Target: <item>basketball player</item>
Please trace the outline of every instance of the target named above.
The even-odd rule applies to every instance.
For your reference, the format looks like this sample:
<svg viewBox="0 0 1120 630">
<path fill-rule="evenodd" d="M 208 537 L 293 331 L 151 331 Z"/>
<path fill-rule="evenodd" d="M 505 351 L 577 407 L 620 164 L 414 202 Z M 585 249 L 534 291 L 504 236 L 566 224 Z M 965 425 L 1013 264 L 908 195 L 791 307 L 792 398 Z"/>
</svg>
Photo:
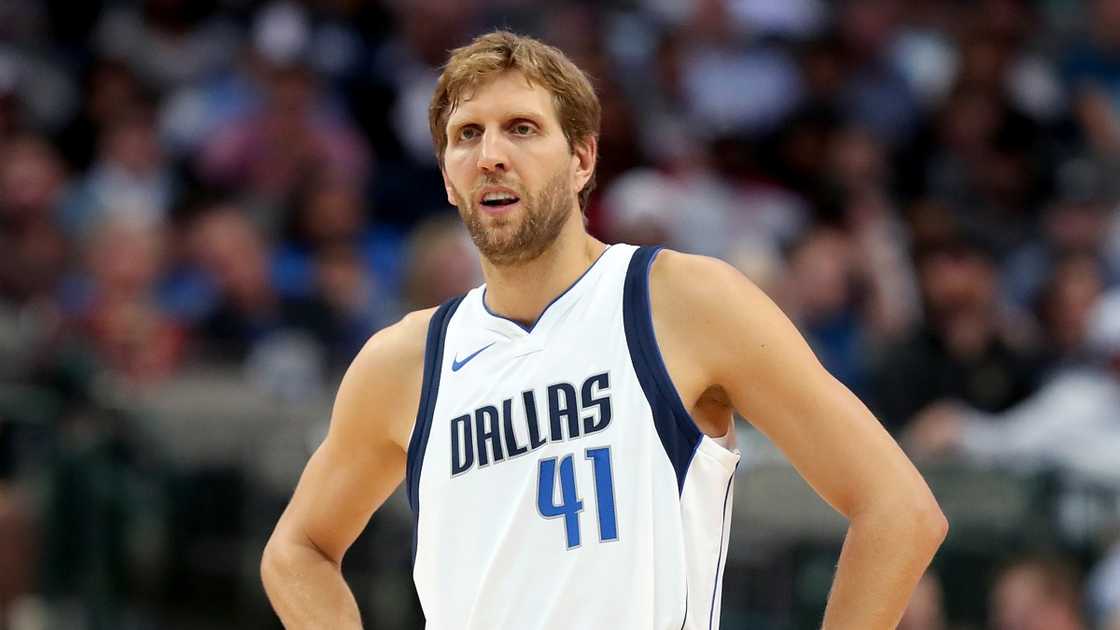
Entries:
<svg viewBox="0 0 1120 630">
<path fill-rule="evenodd" d="M 454 52 L 436 87 L 430 110 L 431 128 L 449 201 L 457 207 L 481 253 L 486 284 L 434 309 L 417 312 L 371 337 L 340 384 L 328 436 L 312 457 L 263 555 L 262 574 L 269 599 L 288 628 L 360 629 L 359 611 L 339 569 L 346 549 L 403 478 L 415 519 L 413 576 L 429 630 L 680 630 L 718 627 L 722 569 L 726 554 L 733 474 L 740 456 L 733 443 L 733 412 L 739 411 L 774 441 L 821 496 L 851 520 L 824 620 L 826 629 L 894 629 L 914 587 L 947 531 L 946 522 L 922 477 L 866 408 L 822 368 L 793 326 L 767 297 L 734 269 L 718 260 L 652 248 L 604 244 L 587 234 L 581 214 L 594 178 L 600 108 L 586 76 L 559 51 L 528 38 L 496 31 Z"/>
</svg>

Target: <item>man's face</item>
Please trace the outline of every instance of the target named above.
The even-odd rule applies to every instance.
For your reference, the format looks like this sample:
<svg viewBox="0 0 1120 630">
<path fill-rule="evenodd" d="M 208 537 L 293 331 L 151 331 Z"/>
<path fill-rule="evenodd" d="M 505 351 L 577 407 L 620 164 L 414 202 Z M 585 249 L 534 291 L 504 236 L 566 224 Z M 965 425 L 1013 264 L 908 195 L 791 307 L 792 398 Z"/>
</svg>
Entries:
<svg viewBox="0 0 1120 630">
<path fill-rule="evenodd" d="M 448 140 L 444 155 L 444 180 L 449 202 L 457 207 L 480 253 L 494 265 L 510 265 L 534 260 L 555 240 L 568 220 L 579 211 L 576 193 L 589 180 L 594 165 L 595 141 L 570 147 L 562 131 L 550 93 L 543 87 L 529 84 L 520 72 L 510 71 L 496 76 L 463 99 L 449 117 L 446 128 Z"/>
</svg>

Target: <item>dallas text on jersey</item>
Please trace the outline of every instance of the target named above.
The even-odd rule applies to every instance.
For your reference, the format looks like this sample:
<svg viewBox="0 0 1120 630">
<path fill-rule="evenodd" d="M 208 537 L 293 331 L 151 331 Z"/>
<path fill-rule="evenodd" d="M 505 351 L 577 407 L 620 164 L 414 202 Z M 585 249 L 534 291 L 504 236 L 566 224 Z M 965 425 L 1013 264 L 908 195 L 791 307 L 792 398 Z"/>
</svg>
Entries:
<svg viewBox="0 0 1120 630">
<path fill-rule="evenodd" d="M 515 415 L 514 398 L 507 398 L 498 405 L 488 404 L 455 418 L 450 422 L 451 438 L 451 475 L 456 476 L 466 472 L 476 465 L 480 468 L 533 451 L 548 443 L 576 439 L 605 429 L 612 420 L 612 410 L 609 392 L 609 374 L 605 371 L 587 378 L 579 389 L 569 383 L 563 382 L 547 386 L 543 392 L 548 405 L 547 434 L 538 419 L 537 391 L 527 390 L 520 394 L 519 413 Z M 519 443 L 518 434 L 527 436 L 527 442 Z"/>
</svg>

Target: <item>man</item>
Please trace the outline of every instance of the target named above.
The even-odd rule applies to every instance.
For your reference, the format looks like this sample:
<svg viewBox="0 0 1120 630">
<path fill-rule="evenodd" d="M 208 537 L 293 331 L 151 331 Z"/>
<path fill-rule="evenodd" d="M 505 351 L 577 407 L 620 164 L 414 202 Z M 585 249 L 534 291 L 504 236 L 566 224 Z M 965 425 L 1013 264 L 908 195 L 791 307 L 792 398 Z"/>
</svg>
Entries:
<svg viewBox="0 0 1120 630">
<path fill-rule="evenodd" d="M 1082 618 L 1082 607 L 1079 578 L 1074 567 L 1066 559 L 1051 557 L 1032 556 L 1016 559 L 1001 569 L 995 581 L 989 600 L 990 627 L 996 630 L 1082 630 L 1087 627 Z"/>
<path fill-rule="evenodd" d="M 955 452 L 978 464 L 1005 467 L 1026 471 L 1054 469 L 1073 484 L 1088 483 L 1107 488 L 1120 484 L 1120 426 L 1116 412 L 1120 405 L 1120 291 L 1111 291 L 1098 298 L 1092 308 L 1084 333 L 1083 353 L 1085 360 L 1064 366 L 1035 394 L 1008 410 L 998 414 L 990 414 L 949 400 L 935 403 L 919 414 L 903 438 L 915 457 L 932 457 Z"/>
<path fill-rule="evenodd" d="M 338 568 L 345 550 L 404 476 L 416 523 L 414 577 L 429 629 L 579 628 L 646 629 L 714 628 L 718 623 L 722 565 L 726 547 L 731 481 L 739 453 L 729 449 L 736 409 L 772 438 L 825 499 L 852 520 L 824 621 L 829 630 L 893 628 L 948 526 L 920 474 L 862 404 L 821 367 L 794 328 L 771 301 L 731 267 L 717 260 L 625 245 L 606 246 L 586 233 L 581 217 L 595 169 L 599 106 L 587 78 L 560 51 L 528 38 L 497 31 L 454 52 L 437 85 L 429 114 L 449 201 L 458 208 L 480 251 L 486 284 L 440 307 L 412 314 L 371 338 L 342 381 L 327 438 L 312 457 L 265 551 L 261 572 L 272 603 L 289 628 L 360 628 L 359 612 Z"/>
</svg>

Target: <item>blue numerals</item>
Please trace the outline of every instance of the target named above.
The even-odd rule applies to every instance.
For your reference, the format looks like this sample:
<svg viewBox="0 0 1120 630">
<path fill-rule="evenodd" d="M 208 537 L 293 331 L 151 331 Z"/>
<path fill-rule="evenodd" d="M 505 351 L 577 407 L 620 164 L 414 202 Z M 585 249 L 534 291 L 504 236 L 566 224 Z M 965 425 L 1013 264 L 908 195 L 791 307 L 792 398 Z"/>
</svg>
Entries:
<svg viewBox="0 0 1120 630">
<path fill-rule="evenodd" d="M 596 488 L 597 511 L 599 519 L 599 531 L 600 541 L 614 540 L 618 538 L 615 511 L 615 506 L 613 474 L 609 447 L 587 449 L 586 458 L 592 461 Z"/>
<path fill-rule="evenodd" d="M 545 518 L 564 518 L 567 549 L 572 549 L 581 545 L 579 514 L 583 509 L 583 502 L 578 498 L 572 455 L 566 455 L 557 462 L 557 458 L 547 458 L 540 461 L 538 481 L 538 509 Z M 595 486 L 600 542 L 618 539 L 612 465 L 609 447 L 586 449 L 586 459 L 592 462 Z M 555 495 L 557 468 L 559 466 L 560 495 L 561 501 L 557 505 Z"/>
<path fill-rule="evenodd" d="M 559 461 L 562 502 L 559 506 L 554 503 L 556 464 L 556 458 L 541 459 L 538 483 L 538 507 L 542 515 L 547 518 L 564 517 L 567 547 L 571 549 L 580 545 L 580 531 L 578 517 L 583 508 L 583 503 L 577 498 L 573 468 L 572 455 L 568 455 Z"/>
</svg>

